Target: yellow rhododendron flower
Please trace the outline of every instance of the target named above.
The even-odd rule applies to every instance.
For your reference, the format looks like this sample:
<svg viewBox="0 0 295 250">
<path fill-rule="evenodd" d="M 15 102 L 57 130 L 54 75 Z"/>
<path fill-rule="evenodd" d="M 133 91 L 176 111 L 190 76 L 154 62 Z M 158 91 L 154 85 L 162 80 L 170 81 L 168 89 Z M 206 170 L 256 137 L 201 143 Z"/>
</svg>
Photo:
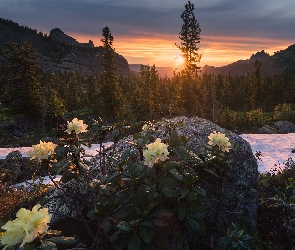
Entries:
<svg viewBox="0 0 295 250">
<path fill-rule="evenodd" d="M 143 131 L 146 131 L 150 129 L 152 125 L 151 121 L 150 123 L 149 121 L 148 123 L 144 124 L 142 128 Z"/>
<path fill-rule="evenodd" d="M 76 134 L 87 132 L 87 127 L 89 126 L 85 124 L 84 125 L 83 120 L 79 120 L 76 118 L 75 118 L 71 121 L 73 122 L 67 122 L 68 124 L 68 129 L 64 132 L 68 132 L 66 133 L 71 134 L 72 131 L 75 131 Z"/>
<path fill-rule="evenodd" d="M 143 155 L 145 159 L 144 164 L 150 166 L 148 167 L 152 167 L 156 161 L 164 161 L 166 160 L 168 155 L 169 155 L 168 149 L 168 145 L 162 143 L 160 138 L 157 138 L 155 142 L 147 145 L 147 149 L 143 151 Z"/>
<path fill-rule="evenodd" d="M 57 145 L 58 144 L 54 144 L 51 142 L 44 142 L 40 140 L 40 143 L 36 145 L 33 145 L 31 149 L 27 152 L 27 154 L 30 158 L 31 159 L 38 158 L 39 161 L 43 159 L 48 159 L 49 155 L 50 155 L 54 153 L 54 150 Z"/>
<path fill-rule="evenodd" d="M 231 144 L 229 141 L 229 139 L 223 134 L 219 132 L 214 131 L 214 132 L 209 135 L 208 137 L 210 141 L 207 143 L 212 146 L 216 145 L 223 151 L 229 152 Z"/>
<path fill-rule="evenodd" d="M 16 219 L 12 221 L 8 221 L 5 225 L 0 228 L 7 230 L 1 239 L 1 244 L 5 246 L 3 250 L 10 246 L 20 245 L 21 248 L 25 243 L 30 243 L 36 238 L 38 234 L 44 234 L 48 229 L 48 224 L 51 220 L 51 216 L 48 212 L 48 208 L 38 209 L 42 206 L 38 204 L 33 207 L 32 211 L 22 208 L 18 211 L 16 215 Z"/>
</svg>

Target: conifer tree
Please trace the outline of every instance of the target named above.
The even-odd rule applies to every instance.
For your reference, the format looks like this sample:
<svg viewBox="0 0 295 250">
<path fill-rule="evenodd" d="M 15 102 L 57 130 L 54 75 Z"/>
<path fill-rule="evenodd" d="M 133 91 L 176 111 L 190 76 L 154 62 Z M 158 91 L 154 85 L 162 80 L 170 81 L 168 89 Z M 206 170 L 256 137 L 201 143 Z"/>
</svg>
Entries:
<svg viewBox="0 0 295 250">
<path fill-rule="evenodd" d="M 183 57 L 185 61 L 184 64 L 186 72 L 187 71 L 192 75 L 196 75 L 198 70 L 201 69 L 197 65 L 200 61 L 202 55 L 198 53 L 199 48 L 198 46 L 200 42 L 200 34 L 201 30 L 197 21 L 194 14 L 194 5 L 189 0 L 185 7 L 185 9 L 181 15 L 183 22 L 182 28 L 179 34 L 179 37 L 181 41 L 180 45 L 175 44 L 181 51 Z"/>
<path fill-rule="evenodd" d="M 12 114 L 24 114 L 28 118 L 39 117 L 42 109 L 42 96 L 41 75 L 41 70 L 37 61 L 36 49 L 32 48 L 31 42 L 25 42 L 21 44 L 7 43 L 5 50 L 1 54 L 5 59 L 5 84 L 2 91 L 3 95 L 2 99 L 2 103 L 11 110 Z"/>
<path fill-rule="evenodd" d="M 104 104 L 104 108 L 107 118 L 108 116 L 112 120 L 118 116 L 120 105 L 121 95 L 122 91 L 120 89 L 118 85 L 118 78 L 116 74 L 117 68 L 115 61 L 115 57 L 113 43 L 114 39 L 111 33 L 109 28 L 106 26 L 102 31 L 103 39 L 101 39 L 105 51 L 103 55 L 103 61 L 101 65 L 103 66 L 104 70 L 101 75 L 101 91 L 102 97 Z"/>
<path fill-rule="evenodd" d="M 254 109 L 261 108 L 262 98 L 262 87 L 261 66 L 261 62 L 260 62 L 257 60 L 254 62 L 255 70 L 252 74 L 251 82 L 250 87 L 250 93 L 249 91 L 250 99 L 250 104 L 252 109 Z"/>
</svg>

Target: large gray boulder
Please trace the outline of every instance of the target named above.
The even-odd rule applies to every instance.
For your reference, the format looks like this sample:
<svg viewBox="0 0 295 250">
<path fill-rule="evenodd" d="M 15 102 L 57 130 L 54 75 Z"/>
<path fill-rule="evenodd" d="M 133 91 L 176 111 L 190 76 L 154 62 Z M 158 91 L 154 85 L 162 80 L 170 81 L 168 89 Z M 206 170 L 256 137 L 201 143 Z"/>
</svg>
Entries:
<svg viewBox="0 0 295 250">
<path fill-rule="evenodd" d="M 201 153 L 205 146 L 208 145 L 208 135 L 215 131 L 223 133 L 228 137 L 231 143 L 230 158 L 230 165 L 220 183 L 215 186 L 208 183 L 201 183 L 207 194 L 207 200 L 205 201 L 207 206 L 207 221 L 211 226 L 221 229 L 229 226 L 231 222 L 236 222 L 240 224 L 246 225 L 247 229 L 253 232 L 256 231 L 257 223 L 257 203 L 258 171 L 257 161 L 253 154 L 250 144 L 238 135 L 228 130 L 222 128 L 210 121 L 196 117 L 189 118 L 185 117 L 179 117 L 167 121 L 175 124 L 179 120 L 183 120 L 183 125 L 177 128 L 178 133 L 187 136 L 193 136 L 192 141 L 192 150 L 197 154 Z"/>
<path fill-rule="evenodd" d="M 191 150 L 198 155 L 203 152 L 209 141 L 208 137 L 213 131 L 224 133 L 229 139 L 231 143 L 231 149 L 229 153 L 230 157 L 230 165 L 221 180 L 213 176 L 211 181 L 201 181 L 202 188 L 207 192 L 206 200 L 204 201 L 207 207 L 206 224 L 206 232 L 213 235 L 218 232 L 226 232 L 232 222 L 245 226 L 248 232 L 255 232 L 257 228 L 257 206 L 258 168 L 257 161 L 252 152 L 250 144 L 238 135 L 228 130 L 222 128 L 210 121 L 196 117 L 186 118 L 188 117 L 178 117 L 172 119 L 164 120 L 155 124 L 154 127 L 160 131 L 165 129 L 165 124 L 176 124 L 182 121 L 182 125 L 176 128 L 178 133 L 187 137 L 192 137 L 191 142 Z M 116 146 L 117 152 L 123 151 L 129 144 L 132 139 L 132 135 L 119 142 Z M 166 138 L 163 134 L 159 133 L 159 137 Z"/>
</svg>

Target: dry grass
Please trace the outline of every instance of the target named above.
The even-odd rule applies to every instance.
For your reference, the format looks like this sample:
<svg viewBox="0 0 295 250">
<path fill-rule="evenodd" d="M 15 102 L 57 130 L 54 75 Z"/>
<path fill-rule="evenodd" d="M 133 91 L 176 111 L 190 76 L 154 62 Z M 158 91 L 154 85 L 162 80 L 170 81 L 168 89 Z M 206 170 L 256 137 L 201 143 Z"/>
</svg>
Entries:
<svg viewBox="0 0 295 250">
<path fill-rule="evenodd" d="M 48 187 L 44 185 L 35 185 L 34 187 L 29 189 L 21 188 L 4 188 L 6 189 L 0 191 L 0 227 L 10 219 L 11 219 L 19 209 L 20 207 L 29 206 L 33 204 L 37 201 L 48 191 Z"/>
</svg>

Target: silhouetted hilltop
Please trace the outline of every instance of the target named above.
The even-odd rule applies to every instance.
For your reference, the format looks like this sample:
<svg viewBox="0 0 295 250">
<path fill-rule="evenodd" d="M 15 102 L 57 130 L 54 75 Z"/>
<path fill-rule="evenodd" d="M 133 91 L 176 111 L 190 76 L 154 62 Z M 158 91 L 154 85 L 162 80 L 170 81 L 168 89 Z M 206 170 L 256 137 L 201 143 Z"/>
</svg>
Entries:
<svg viewBox="0 0 295 250">
<path fill-rule="evenodd" d="M 263 50 L 252 55 L 249 59 L 245 60 L 241 60 L 232 63 L 226 66 L 217 67 L 206 65 L 202 68 L 202 74 L 206 73 L 208 74 L 212 73 L 217 75 L 221 73 L 225 74 L 238 75 L 250 73 L 255 70 L 254 63 L 257 60 L 261 62 L 261 72 L 266 73 L 271 75 L 280 73 L 284 70 L 286 70 L 290 73 L 295 75 L 295 44 L 288 47 L 287 49 L 275 52 L 272 56 L 267 53 Z"/>
<path fill-rule="evenodd" d="M 66 71 L 73 72 L 79 72 L 85 75 L 100 75 L 104 68 L 100 65 L 102 61 L 102 57 L 104 50 L 101 46 L 97 47 L 94 47 L 92 40 L 87 43 L 80 43 L 73 38 L 67 35 L 58 28 L 51 30 L 50 35 L 44 34 L 43 33 L 25 26 L 21 26 L 13 21 L 0 18 L 0 50 L 4 49 L 6 44 L 10 42 L 20 44 L 20 43 L 30 41 L 34 47 L 38 49 L 40 67 L 41 66 L 44 72 L 62 72 Z M 118 67 L 117 74 L 129 75 L 130 72 L 127 60 L 121 55 L 115 53 L 115 61 Z"/>
</svg>

